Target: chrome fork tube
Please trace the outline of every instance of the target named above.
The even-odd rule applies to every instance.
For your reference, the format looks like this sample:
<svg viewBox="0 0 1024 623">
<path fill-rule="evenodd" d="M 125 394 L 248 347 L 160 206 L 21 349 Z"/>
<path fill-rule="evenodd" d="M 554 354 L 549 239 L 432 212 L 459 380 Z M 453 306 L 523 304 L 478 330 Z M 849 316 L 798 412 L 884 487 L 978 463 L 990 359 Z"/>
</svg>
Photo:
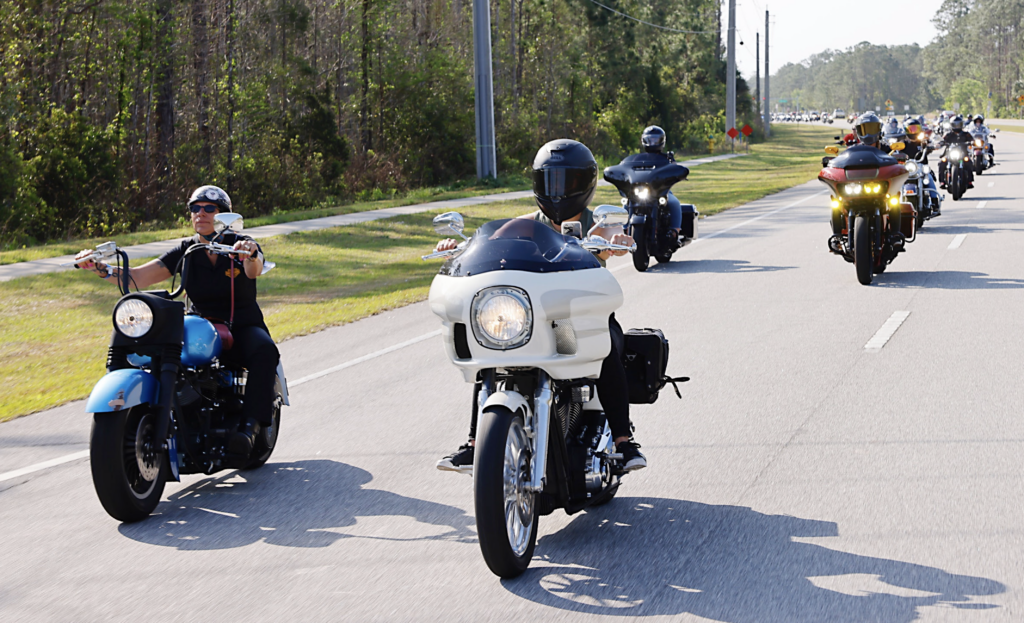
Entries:
<svg viewBox="0 0 1024 623">
<path fill-rule="evenodd" d="M 532 423 L 534 452 L 533 460 L 531 461 L 532 473 L 526 488 L 531 491 L 540 491 L 544 488 L 546 464 L 553 397 L 550 377 L 543 371 L 538 371 L 538 381 L 534 396 L 534 422 Z"/>
<path fill-rule="evenodd" d="M 477 400 L 476 411 L 477 415 L 481 414 L 488 399 L 495 392 L 495 371 L 492 369 L 481 370 L 480 376 L 481 386 L 477 396 Z"/>
</svg>

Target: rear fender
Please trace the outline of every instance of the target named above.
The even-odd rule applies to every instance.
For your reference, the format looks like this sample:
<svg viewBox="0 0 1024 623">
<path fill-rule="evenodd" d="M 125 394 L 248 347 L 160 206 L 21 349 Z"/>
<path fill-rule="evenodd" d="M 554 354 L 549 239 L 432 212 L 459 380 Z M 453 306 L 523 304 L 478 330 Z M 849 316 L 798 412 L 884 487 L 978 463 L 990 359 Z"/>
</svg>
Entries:
<svg viewBox="0 0 1024 623">
<path fill-rule="evenodd" d="M 290 406 L 289 393 L 286 378 L 284 373 L 283 366 L 279 361 L 276 372 L 277 378 L 279 380 L 282 392 L 283 405 Z"/>
<path fill-rule="evenodd" d="M 112 371 L 105 376 L 94 386 L 86 405 L 86 412 L 91 413 L 114 412 L 133 407 L 145 403 L 156 404 L 158 395 L 159 380 L 147 371 L 133 368 Z"/>
</svg>

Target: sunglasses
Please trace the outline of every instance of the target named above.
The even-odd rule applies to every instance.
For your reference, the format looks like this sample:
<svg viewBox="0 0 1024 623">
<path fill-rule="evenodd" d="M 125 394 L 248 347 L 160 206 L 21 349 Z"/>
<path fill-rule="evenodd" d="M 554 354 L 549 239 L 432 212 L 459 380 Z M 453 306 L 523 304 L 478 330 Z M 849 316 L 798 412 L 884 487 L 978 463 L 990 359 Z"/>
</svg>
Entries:
<svg viewBox="0 0 1024 623">
<path fill-rule="evenodd" d="M 202 210 L 206 212 L 211 214 L 217 211 L 219 207 L 215 205 L 196 205 L 194 204 L 189 206 L 190 210 L 192 214 L 197 214 Z"/>
</svg>

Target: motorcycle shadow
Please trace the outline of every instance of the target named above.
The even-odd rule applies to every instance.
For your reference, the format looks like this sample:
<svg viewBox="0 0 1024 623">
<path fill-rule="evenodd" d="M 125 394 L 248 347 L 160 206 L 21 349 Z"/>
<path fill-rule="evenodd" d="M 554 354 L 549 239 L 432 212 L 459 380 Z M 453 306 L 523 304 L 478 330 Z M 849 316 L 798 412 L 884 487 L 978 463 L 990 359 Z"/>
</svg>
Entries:
<svg viewBox="0 0 1024 623">
<path fill-rule="evenodd" d="M 902 272 L 897 271 L 875 276 L 874 285 L 883 288 L 917 288 L 963 290 L 984 289 L 1019 289 L 1024 288 L 1024 279 L 1003 278 L 993 277 L 985 273 L 961 271 L 914 271 Z"/>
<path fill-rule="evenodd" d="M 918 607 L 934 605 L 962 609 L 991 609 L 999 606 L 971 601 L 971 597 L 1003 593 L 1006 586 L 994 580 L 951 574 L 933 567 L 841 552 L 814 544 L 798 542 L 794 538 L 839 536 L 837 523 L 761 513 L 745 507 L 712 505 L 662 498 L 619 498 L 606 506 L 588 510 L 562 530 L 539 540 L 533 567 L 518 579 L 502 582 L 508 591 L 540 604 L 578 612 L 629 617 L 691 614 L 712 620 L 745 623 L 784 622 L 788 623 L 885 621 L 891 623 L 916 620 Z M 556 566 L 536 566 L 540 558 Z"/>
<path fill-rule="evenodd" d="M 158 506 L 153 516 L 139 523 L 120 525 L 120 534 L 137 541 L 184 550 L 214 550 L 241 547 L 261 541 L 275 545 L 307 548 L 328 547 L 340 539 L 357 538 L 395 541 L 438 540 L 472 543 L 477 542 L 474 519 L 459 508 L 403 496 L 383 490 L 364 488 L 373 478 L 367 470 L 331 460 L 307 460 L 288 463 L 269 463 L 259 470 L 222 473 L 206 478 L 171 495 Z M 399 529 L 410 537 L 391 536 Z"/>
<path fill-rule="evenodd" d="M 651 266 L 647 271 L 653 273 L 672 273 L 685 274 L 708 273 L 753 273 L 772 272 L 795 269 L 791 266 L 765 266 L 753 264 L 744 260 L 712 259 L 677 261 Z"/>
</svg>

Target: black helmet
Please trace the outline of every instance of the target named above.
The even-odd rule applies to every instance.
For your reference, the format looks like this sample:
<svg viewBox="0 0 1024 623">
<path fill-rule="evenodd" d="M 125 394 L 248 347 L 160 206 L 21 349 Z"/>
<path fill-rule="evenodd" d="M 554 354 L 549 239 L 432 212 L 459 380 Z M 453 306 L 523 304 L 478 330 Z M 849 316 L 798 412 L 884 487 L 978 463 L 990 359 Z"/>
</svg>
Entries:
<svg viewBox="0 0 1024 623">
<path fill-rule="evenodd" d="M 557 139 L 546 144 L 537 152 L 533 165 L 533 189 L 535 199 L 541 211 L 556 224 L 581 213 L 591 201 L 596 190 L 598 169 L 596 161 L 590 150 L 580 142 L 568 139 Z"/>
<path fill-rule="evenodd" d="M 958 115 L 951 120 L 951 128 L 956 131 L 960 131 L 963 130 L 964 124 L 964 120 L 962 116 Z"/>
<path fill-rule="evenodd" d="M 861 116 L 855 121 L 854 130 L 855 133 L 862 144 L 876 146 L 882 133 L 882 121 L 872 112 L 867 112 Z"/>
<path fill-rule="evenodd" d="M 649 126 L 643 131 L 641 139 L 641 146 L 644 151 L 648 153 L 662 153 L 666 144 L 666 134 L 663 129 L 658 126 Z"/>
<path fill-rule="evenodd" d="M 196 203 L 203 202 L 216 204 L 222 212 L 230 212 L 232 209 L 232 204 L 229 195 L 222 189 L 216 186 L 206 185 L 198 188 L 193 192 L 187 204 L 188 207 Z"/>
</svg>

